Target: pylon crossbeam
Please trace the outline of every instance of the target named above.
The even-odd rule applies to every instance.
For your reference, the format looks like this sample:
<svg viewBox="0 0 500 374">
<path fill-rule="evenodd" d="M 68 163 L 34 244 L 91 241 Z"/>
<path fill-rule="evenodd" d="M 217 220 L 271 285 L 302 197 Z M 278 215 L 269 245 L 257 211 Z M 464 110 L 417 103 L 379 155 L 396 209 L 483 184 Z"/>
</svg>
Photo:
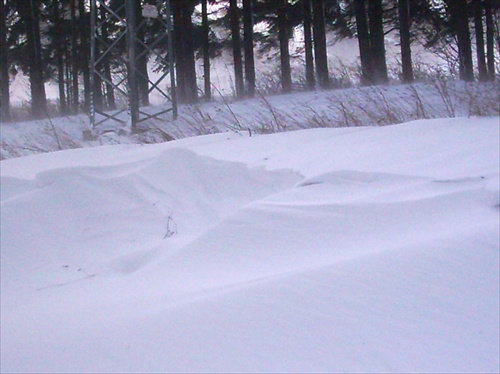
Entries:
<svg viewBox="0 0 500 374">
<path fill-rule="evenodd" d="M 169 112 L 173 111 L 173 108 L 168 108 L 167 110 L 161 111 L 157 113 L 151 114 L 144 112 L 140 111 L 140 113 L 142 116 L 139 120 L 139 122 L 143 122 L 150 119 L 161 119 L 160 116 Z"/>
<path fill-rule="evenodd" d="M 127 110 L 128 109 L 122 109 L 112 114 L 107 113 L 102 111 L 96 111 L 96 113 L 105 117 L 105 118 L 100 121 L 96 123 L 96 126 L 101 125 L 99 124 L 103 123 L 108 120 L 113 120 L 123 124 L 127 123 L 118 117 L 118 115 L 119 115 Z"/>
</svg>

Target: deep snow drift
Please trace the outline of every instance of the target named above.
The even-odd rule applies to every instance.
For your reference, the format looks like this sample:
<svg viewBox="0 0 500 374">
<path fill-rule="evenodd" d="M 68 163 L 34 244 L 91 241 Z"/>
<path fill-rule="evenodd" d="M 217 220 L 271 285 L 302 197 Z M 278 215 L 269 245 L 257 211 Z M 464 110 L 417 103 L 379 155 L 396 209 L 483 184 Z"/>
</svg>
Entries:
<svg viewBox="0 0 500 374">
<path fill-rule="evenodd" d="M 1 372 L 12 372 L 499 372 L 500 252 L 500 150 L 499 117 L 420 121 L 393 126 L 310 130 L 249 137 L 247 133 L 218 134 L 147 146 L 123 145 L 65 151 L 1 161 Z"/>
</svg>

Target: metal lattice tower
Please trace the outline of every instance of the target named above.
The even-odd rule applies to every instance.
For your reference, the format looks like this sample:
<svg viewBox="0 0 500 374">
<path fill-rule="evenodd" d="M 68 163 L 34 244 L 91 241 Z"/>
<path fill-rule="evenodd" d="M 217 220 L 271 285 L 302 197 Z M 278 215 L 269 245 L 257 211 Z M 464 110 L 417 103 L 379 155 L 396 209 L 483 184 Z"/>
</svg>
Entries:
<svg viewBox="0 0 500 374">
<path fill-rule="evenodd" d="M 90 0 L 91 12 L 91 84 L 92 90 L 90 114 L 90 121 L 93 128 L 107 121 L 116 121 L 123 124 L 131 123 L 132 131 L 136 131 L 139 123 L 152 118 L 161 119 L 160 115 L 172 112 L 174 120 L 177 116 L 172 39 L 172 26 L 169 0 L 145 0 L 143 5 L 140 0 Z M 137 66 L 152 58 L 155 58 L 155 66 L 159 67 L 152 78 L 149 73 L 144 74 Z M 149 104 L 150 96 L 154 96 L 159 105 L 149 106 L 146 111 L 144 107 Z M 165 85 L 165 78 L 170 74 L 170 86 Z M 145 33 L 145 29 L 154 30 L 154 34 Z"/>
</svg>

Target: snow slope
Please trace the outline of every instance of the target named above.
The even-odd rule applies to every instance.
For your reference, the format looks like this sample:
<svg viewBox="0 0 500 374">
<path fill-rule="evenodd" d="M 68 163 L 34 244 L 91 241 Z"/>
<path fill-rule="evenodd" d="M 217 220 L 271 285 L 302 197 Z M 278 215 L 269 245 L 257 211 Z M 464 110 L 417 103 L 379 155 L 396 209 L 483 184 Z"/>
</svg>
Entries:
<svg viewBox="0 0 500 374">
<path fill-rule="evenodd" d="M 498 372 L 500 347 L 500 150 L 499 117 L 417 121 L 393 126 L 306 130 L 249 137 L 247 133 L 224 133 L 146 146 L 123 145 L 71 150 L 1 161 L 1 372 Z"/>
</svg>

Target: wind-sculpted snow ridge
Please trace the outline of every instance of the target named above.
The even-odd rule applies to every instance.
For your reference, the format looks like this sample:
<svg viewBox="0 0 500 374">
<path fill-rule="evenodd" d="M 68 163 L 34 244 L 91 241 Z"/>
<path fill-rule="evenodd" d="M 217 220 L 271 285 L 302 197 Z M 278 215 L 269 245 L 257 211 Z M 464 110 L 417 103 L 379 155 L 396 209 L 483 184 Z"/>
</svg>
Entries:
<svg viewBox="0 0 500 374">
<path fill-rule="evenodd" d="M 351 129 L 320 129 L 253 137 L 221 134 L 149 146 L 122 146 L 62 152 L 1 161 L 1 372 L 121 372 L 295 372 L 496 372 L 500 371 L 500 137 L 497 117 L 465 120 L 423 121 L 394 126 Z"/>
<path fill-rule="evenodd" d="M 133 272 L 159 256 L 172 253 L 248 203 L 274 193 L 296 182 L 300 176 L 288 171 L 268 172 L 261 168 L 248 169 L 244 164 L 216 160 L 181 149 L 173 149 L 147 160 L 130 164 L 106 167 L 54 169 L 40 174 L 32 181 L 6 177 L 2 179 L 2 250 L 12 267 L 6 265 L 6 283 L 19 272 L 32 271 L 32 280 L 23 287 L 45 288 L 60 285 L 92 275 L 103 275 L 112 270 L 125 273 Z M 30 247 L 37 242 L 37 251 L 27 259 L 21 249 Z M 55 270 L 53 279 L 40 279 L 43 273 L 48 274 Z M 69 264 L 78 264 L 77 272 L 68 272 Z M 26 260 L 38 270 L 28 270 Z M 49 268 L 39 267 L 44 262 Z"/>
<path fill-rule="evenodd" d="M 243 285 L 311 269 L 334 266 L 340 262 L 349 261 L 390 251 L 405 250 L 410 241 L 416 246 L 431 246 L 451 238 L 474 236 L 478 233 L 493 234 L 498 231 L 495 220 L 498 216 L 498 191 L 487 189 L 489 178 L 461 181 L 436 181 L 423 178 L 343 171 L 332 173 L 303 181 L 294 188 L 262 199 L 245 206 L 186 246 L 183 251 L 157 264 L 157 268 L 176 295 Z"/>
</svg>

